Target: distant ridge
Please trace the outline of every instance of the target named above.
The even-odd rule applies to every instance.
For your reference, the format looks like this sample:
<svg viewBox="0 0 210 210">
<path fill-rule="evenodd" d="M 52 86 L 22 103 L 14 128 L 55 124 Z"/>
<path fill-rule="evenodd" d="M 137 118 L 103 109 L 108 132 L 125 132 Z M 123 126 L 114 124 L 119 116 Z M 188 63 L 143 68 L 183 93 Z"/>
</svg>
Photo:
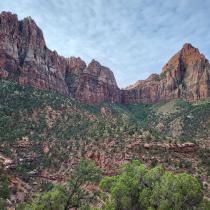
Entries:
<svg viewBox="0 0 210 210">
<path fill-rule="evenodd" d="M 151 74 L 147 80 L 139 80 L 133 85 L 121 90 L 118 87 L 113 72 L 108 68 L 100 65 L 100 63 L 94 60 L 87 66 L 85 62 L 79 58 L 72 57 L 66 58 L 58 55 L 56 51 L 52 51 L 47 48 L 42 31 L 31 17 L 18 21 L 17 15 L 10 12 L 2 12 L 0 15 L 0 76 L 9 78 L 27 86 L 31 85 L 37 88 L 51 90 L 68 96 L 73 97 L 90 104 L 104 101 L 117 102 L 126 105 L 135 101 L 145 103 L 155 103 L 163 101 L 169 101 L 174 98 L 180 98 L 190 102 L 206 98 L 210 96 L 210 66 L 208 61 L 204 55 L 200 54 L 198 49 L 189 44 L 184 44 L 183 48 L 171 58 L 167 64 L 165 64 L 160 75 L 156 74 Z"/>
</svg>

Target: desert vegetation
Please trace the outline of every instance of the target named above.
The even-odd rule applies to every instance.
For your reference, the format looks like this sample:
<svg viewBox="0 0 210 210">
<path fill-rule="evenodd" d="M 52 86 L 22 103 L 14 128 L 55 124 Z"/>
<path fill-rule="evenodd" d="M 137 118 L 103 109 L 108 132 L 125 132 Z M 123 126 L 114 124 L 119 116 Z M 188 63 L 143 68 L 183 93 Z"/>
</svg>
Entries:
<svg viewBox="0 0 210 210">
<path fill-rule="evenodd" d="M 206 101 L 196 105 L 178 100 L 173 101 L 173 112 L 170 111 L 170 105 L 165 113 L 160 113 L 169 102 L 162 102 L 155 105 L 134 103 L 127 106 L 105 102 L 93 105 L 83 104 L 76 100 L 54 92 L 22 86 L 9 80 L 2 79 L 0 87 L 0 168 L 1 172 L 0 185 L 0 206 L 2 210 L 8 206 L 20 209 L 66 209 L 70 208 L 81 209 L 97 208 L 108 209 L 122 209 L 123 204 L 125 209 L 190 209 L 195 207 L 199 209 L 208 209 L 210 174 L 210 151 L 208 141 L 208 131 L 204 126 L 208 127 L 208 105 Z M 127 181 L 119 188 L 129 167 L 131 171 L 127 178 L 134 181 L 134 177 L 140 176 L 135 170 L 148 175 L 154 173 L 160 173 L 157 177 L 150 181 L 163 189 L 171 187 L 160 184 L 166 179 L 173 180 L 179 187 L 181 178 L 188 180 L 195 185 L 195 191 L 198 195 L 191 194 L 188 201 L 184 202 L 186 196 L 177 188 L 177 206 L 166 196 L 167 203 L 156 202 L 162 194 L 157 194 L 154 187 L 147 188 L 143 183 L 136 183 L 136 188 L 131 187 L 135 185 Z M 182 119 L 182 135 L 173 135 L 171 127 L 165 126 L 178 117 Z M 191 132 L 186 129 L 190 119 L 192 127 L 199 121 L 203 122 L 202 126 L 196 126 L 201 130 L 193 136 L 195 129 Z M 85 171 L 90 166 L 89 175 L 85 179 L 85 172 L 81 177 L 79 185 L 74 186 L 75 180 L 79 177 L 80 169 Z M 140 199 L 147 195 L 152 198 L 146 202 Z M 155 126 L 161 122 L 164 126 L 162 131 Z M 119 198 L 121 190 L 127 199 Z M 202 111 L 201 115 L 194 112 L 200 107 Z M 55 202 L 52 208 L 48 206 L 51 201 Z M 108 183 L 112 181 L 113 189 Z M 130 195 L 133 191 L 135 199 Z M 189 118 L 183 116 L 194 116 Z"/>
</svg>

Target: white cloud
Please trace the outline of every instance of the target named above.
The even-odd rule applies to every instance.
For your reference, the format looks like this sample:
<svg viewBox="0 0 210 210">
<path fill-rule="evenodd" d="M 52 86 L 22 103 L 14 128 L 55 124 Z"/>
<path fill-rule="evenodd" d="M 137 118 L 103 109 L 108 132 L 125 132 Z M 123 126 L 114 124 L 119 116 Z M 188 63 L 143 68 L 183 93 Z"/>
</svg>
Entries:
<svg viewBox="0 0 210 210">
<path fill-rule="evenodd" d="M 12 0 L 0 2 L 0 7 L 2 11 L 10 11 L 17 14 L 20 20 L 29 15 L 35 20 L 37 24 L 43 31 L 46 43 L 49 49 L 55 50 L 61 55 L 68 57 L 73 56 L 80 57 L 88 64 L 92 58 L 99 61 L 103 66 L 107 66 L 113 71 L 119 87 L 124 87 L 134 83 L 140 79 L 145 79 L 152 73 L 160 73 L 164 65 L 175 53 L 181 49 L 184 43 L 191 43 L 201 51 L 206 57 L 210 59 L 210 50 L 209 52 L 210 36 L 209 30 L 210 26 L 210 21 L 209 17 L 210 11 L 210 2 L 207 0 L 200 1 L 194 0 L 174 0 L 166 1 L 162 0 L 156 1 L 149 0 L 145 1 L 128 0 L 117 0 L 113 1 L 109 0 L 73 0 L 69 1 L 63 0 L 38 0 L 34 1 L 30 0 Z"/>
</svg>

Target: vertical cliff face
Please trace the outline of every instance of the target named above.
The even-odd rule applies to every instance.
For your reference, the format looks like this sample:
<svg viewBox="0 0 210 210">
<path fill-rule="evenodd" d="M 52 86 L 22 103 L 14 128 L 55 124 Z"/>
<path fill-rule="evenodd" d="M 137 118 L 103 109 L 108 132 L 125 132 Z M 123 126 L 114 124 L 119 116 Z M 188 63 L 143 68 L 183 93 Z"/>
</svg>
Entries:
<svg viewBox="0 0 210 210">
<path fill-rule="evenodd" d="M 122 94 L 121 101 L 122 104 L 128 104 L 135 101 L 146 103 L 156 103 L 162 101 L 168 101 L 174 98 L 180 98 L 190 102 L 209 97 L 210 95 L 210 76 L 210 66 L 208 61 L 204 55 L 200 54 L 198 49 L 193 47 L 191 44 L 185 44 L 181 50 L 170 59 L 168 63 L 164 66 L 160 75 L 152 75 L 146 80 L 138 84 L 133 88 L 129 88 L 129 90 L 122 90 Z"/>
<path fill-rule="evenodd" d="M 30 17 L 26 18 L 22 21 L 18 21 L 17 15 L 13 14 L 9 12 L 2 12 L 0 16 L 0 60 L 1 74 L 15 80 L 20 83 L 24 85 L 32 85 L 38 88 L 43 89 L 47 89 L 59 92 L 66 95 L 69 95 L 68 87 L 64 82 L 64 78 L 66 73 L 66 69 L 67 63 L 66 59 L 58 56 L 57 52 L 49 50 L 46 46 L 42 31 Z"/>
<path fill-rule="evenodd" d="M 46 46 L 42 31 L 31 17 L 25 18 L 24 20 L 18 21 L 17 15 L 7 12 L 2 12 L 0 15 L 0 73 L 1 77 L 7 77 L 27 86 L 32 85 L 41 89 L 47 89 L 80 99 L 81 101 L 90 103 L 104 101 L 104 100 L 120 102 L 120 92 L 118 88 L 112 71 L 105 67 L 103 67 L 97 62 L 93 60 L 87 67 L 84 61 L 79 58 L 72 57 L 68 58 L 64 58 L 63 56 L 58 56 L 57 52 L 49 50 Z"/>
<path fill-rule="evenodd" d="M 85 69 L 82 74 L 80 78 L 80 82 L 78 88 L 76 92 L 76 98 L 80 99 L 83 103 L 84 102 L 92 103 L 105 101 L 105 100 L 113 102 L 120 102 L 120 96 L 121 98 L 120 90 L 117 85 L 113 72 L 108 68 L 100 65 L 101 64 L 93 59 L 89 65 Z"/>
<path fill-rule="evenodd" d="M 67 63 L 66 73 L 65 78 L 65 82 L 67 86 L 72 97 L 75 97 L 75 93 L 79 85 L 80 81 L 80 77 L 83 73 L 83 72 L 86 67 L 86 63 L 78 57 L 79 58 L 71 57 L 66 59 Z"/>
<path fill-rule="evenodd" d="M 185 44 L 181 50 L 170 59 L 168 63 L 164 66 L 160 75 L 156 74 L 152 74 L 148 79 L 137 81 L 135 85 L 132 85 L 122 90 L 119 89 L 112 71 L 108 68 L 100 65 L 101 64 L 93 59 L 87 67 L 83 60 L 74 57 L 66 58 L 58 55 L 56 51 L 52 51 L 47 48 L 41 29 L 36 24 L 34 20 L 29 17 L 19 21 L 16 15 L 9 12 L 2 12 L 0 15 L 0 76 L 9 78 L 27 86 L 31 85 L 41 89 L 46 89 L 61 93 L 71 97 L 75 97 L 83 102 L 92 103 L 105 101 L 118 102 L 125 105 L 134 101 L 146 103 L 156 103 L 162 101 L 168 101 L 174 98 L 180 98 L 190 102 L 205 98 L 210 97 L 210 64 L 204 55 L 200 54 L 198 49 L 194 48 L 191 44 Z"/>
</svg>

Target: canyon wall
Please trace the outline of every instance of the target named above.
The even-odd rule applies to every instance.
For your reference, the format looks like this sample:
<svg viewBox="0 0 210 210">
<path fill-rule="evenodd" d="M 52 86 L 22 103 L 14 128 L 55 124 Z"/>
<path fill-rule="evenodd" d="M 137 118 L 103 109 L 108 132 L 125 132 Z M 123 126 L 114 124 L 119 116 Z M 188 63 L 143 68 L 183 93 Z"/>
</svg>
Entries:
<svg viewBox="0 0 210 210">
<path fill-rule="evenodd" d="M 102 66 L 97 62 L 93 60 L 88 66 L 79 58 L 72 57 L 68 58 L 64 58 L 63 56 L 59 56 L 57 52 L 49 50 L 46 45 L 42 31 L 36 24 L 34 20 L 29 17 L 19 21 L 17 15 L 9 12 L 2 12 L 0 15 L 0 77 L 9 78 L 21 84 L 28 86 L 32 85 L 37 88 L 51 90 L 72 97 L 76 97 L 82 101 L 91 103 L 105 101 L 103 100 L 114 101 L 115 96 L 119 102 L 120 100 L 120 92 L 118 88 L 112 71 L 107 68 Z"/>
<path fill-rule="evenodd" d="M 210 96 L 210 65 L 208 61 L 204 55 L 200 54 L 198 49 L 193 47 L 191 44 L 184 44 L 183 48 L 169 60 L 169 62 L 162 68 L 162 72 L 160 75 L 154 74 L 150 76 L 147 80 L 142 80 L 137 82 L 134 86 L 130 86 L 122 90 L 121 103 L 125 105 L 135 101 L 146 103 L 152 103 L 152 104 L 163 101 L 169 101 L 174 98 L 180 98 L 186 101 L 192 102 L 197 100 L 206 98 Z"/>
<path fill-rule="evenodd" d="M 209 97 L 210 95 L 209 77 L 210 71 L 210 64 L 204 55 L 200 54 L 198 49 L 194 48 L 191 44 L 184 44 L 183 48 L 169 60 L 169 62 L 164 66 L 160 75 L 156 74 L 152 74 L 148 79 L 136 81 L 136 84 L 120 90 L 117 85 L 113 72 L 108 68 L 100 65 L 100 63 L 94 60 L 87 66 L 85 62 L 79 58 L 72 57 L 66 58 L 59 56 L 57 52 L 49 50 L 46 45 L 42 31 L 31 17 L 18 21 L 17 15 L 9 12 L 2 12 L 0 15 L 0 77 L 14 80 L 19 83 L 28 86 L 32 85 L 37 88 L 49 90 L 63 94 L 69 97 L 73 97 L 90 104 L 104 101 L 117 102 L 126 105 L 135 101 L 145 103 L 156 103 L 162 101 L 168 101 L 174 98 L 180 98 L 190 102 Z"/>
</svg>

